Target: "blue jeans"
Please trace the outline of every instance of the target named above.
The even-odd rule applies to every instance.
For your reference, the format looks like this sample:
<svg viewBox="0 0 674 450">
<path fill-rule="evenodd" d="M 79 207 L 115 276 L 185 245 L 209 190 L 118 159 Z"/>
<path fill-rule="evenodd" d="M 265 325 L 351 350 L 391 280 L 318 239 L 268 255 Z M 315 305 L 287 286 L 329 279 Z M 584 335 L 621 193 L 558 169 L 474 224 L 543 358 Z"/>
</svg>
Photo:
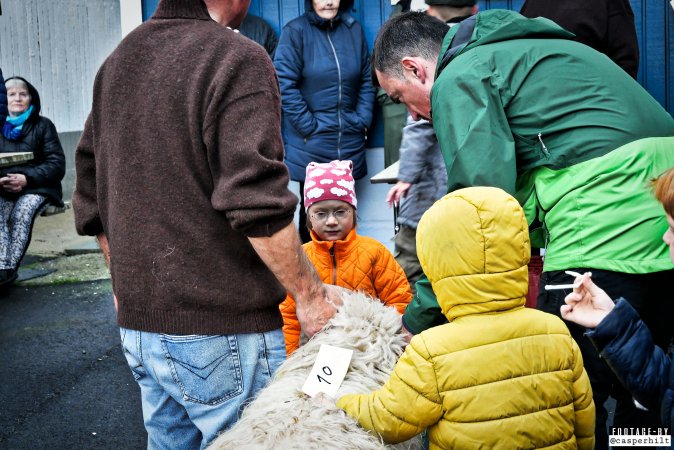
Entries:
<svg viewBox="0 0 674 450">
<path fill-rule="evenodd" d="M 265 386 L 273 374 L 285 359 L 285 344 L 282 329 L 261 333 L 226 335 L 172 335 L 146 332 L 120 328 L 123 351 L 133 375 L 140 387 L 144 422 L 148 435 L 148 449 L 203 449 L 221 432 L 233 425 L 238 418 L 246 401 L 254 397 L 259 390 Z"/>
</svg>

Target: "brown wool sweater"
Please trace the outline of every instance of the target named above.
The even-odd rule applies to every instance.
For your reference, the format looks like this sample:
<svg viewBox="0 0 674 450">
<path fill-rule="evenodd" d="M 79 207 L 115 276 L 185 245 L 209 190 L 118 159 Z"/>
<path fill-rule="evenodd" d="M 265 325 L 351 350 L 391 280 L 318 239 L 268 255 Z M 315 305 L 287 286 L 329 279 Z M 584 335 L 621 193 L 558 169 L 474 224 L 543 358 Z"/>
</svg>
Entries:
<svg viewBox="0 0 674 450">
<path fill-rule="evenodd" d="M 246 237 L 270 236 L 290 223 L 298 200 L 288 189 L 289 176 L 283 162 L 278 84 L 271 61 L 260 46 L 211 20 L 203 1 L 162 0 L 154 16 L 127 36 L 101 66 L 95 81 L 93 106 L 76 152 L 77 181 L 73 201 L 77 232 L 93 236 L 105 231 L 110 243 L 113 288 L 119 302 L 118 323 L 122 327 L 153 332 L 181 334 L 222 334 L 266 331 L 283 326 L 278 307 L 286 292 L 260 259 Z"/>
</svg>

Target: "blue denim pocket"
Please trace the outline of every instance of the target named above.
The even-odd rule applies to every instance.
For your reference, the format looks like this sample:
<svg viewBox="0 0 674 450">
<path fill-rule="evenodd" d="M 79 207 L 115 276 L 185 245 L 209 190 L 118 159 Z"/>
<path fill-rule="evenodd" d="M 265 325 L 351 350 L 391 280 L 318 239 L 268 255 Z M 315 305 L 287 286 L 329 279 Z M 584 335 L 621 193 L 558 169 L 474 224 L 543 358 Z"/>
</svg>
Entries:
<svg viewBox="0 0 674 450">
<path fill-rule="evenodd" d="M 211 405 L 218 404 L 242 393 L 243 389 L 242 370 L 236 336 L 214 336 L 192 335 L 184 336 L 159 334 L 174 381 L 181 389 L 184 400 Z"/>
</svg>

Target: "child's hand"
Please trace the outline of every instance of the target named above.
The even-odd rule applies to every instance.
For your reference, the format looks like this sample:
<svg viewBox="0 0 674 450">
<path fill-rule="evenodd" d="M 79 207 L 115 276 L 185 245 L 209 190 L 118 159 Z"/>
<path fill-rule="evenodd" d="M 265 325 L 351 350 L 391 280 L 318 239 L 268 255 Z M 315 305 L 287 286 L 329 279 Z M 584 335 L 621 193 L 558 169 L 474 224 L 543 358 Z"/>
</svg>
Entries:
<svg viewBox="0 0 674 450">
<path fill-rule="evenodd" d="M 576 323 L 589 328 L 595 328 L 615 306 L 611 298 L 601 289 L 592 282 L 589 273 L 585 273 L 581 277 L 577 277 L 575 281 L 579 286 L 573 289 L 572 293 L 568 294 L 565 298 L 566 305 L 561 306 L 560 310 L 562 318 Z"/>
<path fill-rule="evenodd" d="M 401 332 L 403 335 L 407 344 L 409 344 L 411 340 L 414 336 L 414 334 L 409 331 L 405 326 L 403 322 L 402 324 L 401 322 Z M 401 317 L 401 321 L 402 322 L 402 315 Z"/>
</svg>

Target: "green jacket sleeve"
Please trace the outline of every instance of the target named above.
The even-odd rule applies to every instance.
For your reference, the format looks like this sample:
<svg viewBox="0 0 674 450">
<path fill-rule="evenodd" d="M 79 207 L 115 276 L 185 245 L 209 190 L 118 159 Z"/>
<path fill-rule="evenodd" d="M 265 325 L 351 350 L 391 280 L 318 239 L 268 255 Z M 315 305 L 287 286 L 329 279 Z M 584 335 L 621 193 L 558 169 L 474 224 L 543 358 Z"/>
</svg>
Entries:
<svg viewBox="0 0 674 450">
<path fill-rule="evenodd" d="M 413 334 L 418 334 L 429 328 L 446 323 L 448 322 L 441 310 L 428 278 L 423 274 L 416 284 L 416 293 L 412 300 L 407 307 L 402 319 L 403 324 L 408 331 Z"/>
</svg>

